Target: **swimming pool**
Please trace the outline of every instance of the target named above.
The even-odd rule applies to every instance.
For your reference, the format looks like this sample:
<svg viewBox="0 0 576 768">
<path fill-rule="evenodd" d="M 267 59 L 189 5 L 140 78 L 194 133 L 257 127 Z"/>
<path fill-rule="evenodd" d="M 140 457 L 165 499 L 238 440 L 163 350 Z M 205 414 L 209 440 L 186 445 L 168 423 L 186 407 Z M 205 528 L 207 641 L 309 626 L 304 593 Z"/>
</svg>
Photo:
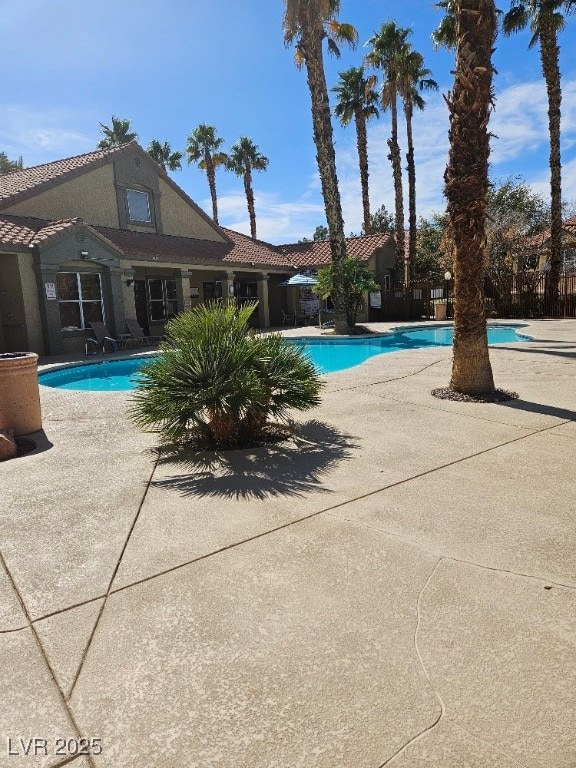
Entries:
<svg viewBox="0 0 576 768">
<path fill-rule="evenodd" d="M 438 346 L 448 346 L 452 344 L 452 326 L 424 327 L 396 331 L 387 335 L 343 339 L 310 337 L 299 339 L 287 339 L 292 343 L 304 343 L 307 352 L 321 373 L 331 373 L 353 367 L 376 355 L 405 350 Z M 100 362 L 68 367 L 39 374 L 39 383 L 45 386 L 71 390 L 94 391 L 128 391 L 134 388 L 137 373 L 150 357 L 140 357 L 123 360 L 104 360 Z M 489 326 L 488 339 L 490 344 L 515 343 L 530 340 L 518 332 L 522 326 Z"/>
</svg>

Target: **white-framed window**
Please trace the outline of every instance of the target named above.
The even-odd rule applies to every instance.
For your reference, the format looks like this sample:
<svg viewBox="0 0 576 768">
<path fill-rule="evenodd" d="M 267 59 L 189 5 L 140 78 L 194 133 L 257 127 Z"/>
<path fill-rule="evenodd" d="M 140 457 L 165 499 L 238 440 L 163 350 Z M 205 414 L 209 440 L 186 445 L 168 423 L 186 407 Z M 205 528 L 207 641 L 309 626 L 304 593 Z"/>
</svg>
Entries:
<svg viewBox="0 0 576 768">
<path fill-rule="evenodd" d="M 163 322 L 175 316 L 178 311 L 176 280 L 161 278 L 155 278 L 153 279 L 148 279 L 149 315 L 150 321 L 155 322 Z"/>
<path fill-rule="evenodd" d="M 104 309 L 102 295 L 101 274 L 94 272 L 60 272 L 57 276 L 57 292 L 61 323 L 61 329 L 66 330 L 79 330 L 88 328 L 91 321 L 104 321 Z"/>
<path fill-rule="evenodd" d="M 151 213 L 149 192 L 132 189 L 127 189 L 126 194 L 129 220 L 133 222 L 146 223 L 151 223 Z"/>
</svg>

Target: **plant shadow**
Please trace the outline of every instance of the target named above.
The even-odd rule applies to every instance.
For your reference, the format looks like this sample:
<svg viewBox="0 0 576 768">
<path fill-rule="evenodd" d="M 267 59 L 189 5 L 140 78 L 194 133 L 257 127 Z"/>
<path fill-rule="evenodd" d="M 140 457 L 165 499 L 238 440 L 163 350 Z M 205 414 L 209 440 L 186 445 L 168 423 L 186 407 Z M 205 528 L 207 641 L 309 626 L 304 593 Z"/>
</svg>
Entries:
<svg viewBox="0 0 576 768">
<path fill-rule="evenodd" d="M 187 497 L 197 496 L 243 500 L 273 498 L 282 496 L 299 497 L 309 493 L 331 493 L 321 482 L 340 462 L 351 459 L 353 450 L 359 447 L 352 436 L 345 434 L 325 423 L 313 420 L 302 424 L 295 425 L 292 435 L 284 441 L 251 449 L 215 452 L 197 452 L 186 450 L 172 450 L 160 449 L 158 463 L 161 474 L 173 469 L 181 471 L 151 482 L 152 487 L 174 490 Z"/>
</svg>

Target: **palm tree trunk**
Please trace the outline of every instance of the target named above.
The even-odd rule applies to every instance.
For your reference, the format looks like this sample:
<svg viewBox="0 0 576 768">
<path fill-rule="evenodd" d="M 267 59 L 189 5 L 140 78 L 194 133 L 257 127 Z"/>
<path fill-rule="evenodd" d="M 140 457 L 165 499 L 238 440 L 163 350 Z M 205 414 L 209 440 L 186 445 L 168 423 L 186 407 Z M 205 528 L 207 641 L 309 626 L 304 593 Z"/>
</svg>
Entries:
<svg viewBox="0 0 576 768">
<path fill-rule="evenodd" d="M 561 110 L 561 90 L 559 64 L 559 49 L 556 32 L 553 23 L 553 17 L 549 16 L 542 19 L 540 27 L 540 51 L 543 74 L 546 84 L 548 103 L 548 115 L 550 146 L 549 162 L 550 166 L 551 210 L 550 245 L 550 270 L 547 275 L 546 286 L 546 298 L 547 312 L 555 314 L 562 263 L 562 215 L 561 182 L 560 128 Z"/>
<path fill-rule="evenodd" d="M 343 269 L 343 262 L 346 256 L 346 242 L 336 168 L 336 164 L 329 99 L 324 68 L 322 47 L 323 29 L 321 25 L 307 25 L 303 30 L 299 46 L 306 65 L 308 84 L 311 96 L 313 128 L 313 135 L 317 153 L 317 160 L 321 183 L 329 234 L 333 272 L 333 293 L 332 298 L 335 310 L 335 334 L 345 334 L 353 331 L 347 323 L 346 314 L 347 293 Z"/>
<path fill-rule="evenodd" d="M 251 235 L 252 239 L 256 239 L 256 224 L 255 205 L 250 168 L 245 171 L 243 178 L 244 185 L 249 215 Z"/>
<path fill-rule="evenodd" d="M 359 165 L 363 211 L 363 226 L 365 235 L 371 235 L 371 225 L 369 195 L 369 178 L 366 121 L 361 110 L 356 110 L 355 119 L 357 139 L 357 148 L 359 160 Z"/>
<path fill-rule="evenodd" d="M 495 390 L 489 355 L 483 290 L 486 260 L 486 217 L 488 182 L 489 134 L 487 129 L 492 103 L 492 72 L 491 54 L 496 32 L 496 13 L 493 0 L 456 0 L 457 58 L 454 88 L 448 99 L 450 114 L 450 154 L 445 176 L 445 192 L 448 202 L 449 226 L 454 248 L 455 291 L 453 361 L 450 386 L 455 391 L 474 396 L 489 394 Z"/>
<path fill-rule="evenodd" d="M 392 165 L 393 179 L 395 198 L 395 217 L 396 251 L 396 272 L 398 280 L 404 278 L 405 250 L 404 216 L 401 159 L 401 155 L 398 143 L 397 108 L 397 103 L 395 95 L 391 100 L 391 136 L 387 143 L 389 147 L 390 153 L 388 157 Z"/>
<path fill-rule="evenodd" d="M 215 171 L 215 166 L 209 153 L 206 153 L 205 158 L 205 163 L 208 182 L 212 201 L 213 219 L 216 224 L 218 224 L 218 211 L 216 190 Z"/>
<path fill-rule="evenodd" d="M 405 112 L 408 150 L 406 156 L 407 161 L 408 183 L 409 211 L 409 238 L 408 257 L 405 263 L 405 284 L 409 287 L 412 272 L 416 259 L 416 182 L 414 152 L 412 125 L 412 107 L 410 103 L 405 103 Z"/>
</svg>

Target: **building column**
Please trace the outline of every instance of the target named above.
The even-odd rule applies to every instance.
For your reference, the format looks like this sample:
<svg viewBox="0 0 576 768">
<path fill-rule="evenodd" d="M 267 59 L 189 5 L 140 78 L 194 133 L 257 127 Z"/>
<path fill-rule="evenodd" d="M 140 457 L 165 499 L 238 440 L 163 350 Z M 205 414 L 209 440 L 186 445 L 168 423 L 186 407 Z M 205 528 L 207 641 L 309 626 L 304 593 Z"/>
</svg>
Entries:
<svg viewBox="0 0 576 768">
<path fill-rule="evenodd" d="M 258 276 L 257 284 L 258 302 L 258 308 L 259 328 L 270 328 L 269 298 L 268 283 L 269 276 L 266 272 Z"/>
<path fill-rule="evenodd" d="M 180 269 L 180 278 L 177 283 L 178 287 L 178 299 L 180 311 L 188 311 L 192 308 L 191 291 L 191 277 L 192 273 L 186 269 Z"/>
<path fill-rule="evenodd" d="M 234 289 L 235 273 L 229 270 L 224 272 L 219 275 L 219 279 L 222 284 L 222 300 L 228 300 L 234 298 Z"/>
<path fill-rule="evenodd" d="M 107 307 L 108 312 L 107 319 L 107 326 L 110 333 L 117 336 L 126 332 L 125 321 L 126 314 L 125 311 L 123 295 L 124 282 L 122 276 L 123 270 L 118 266 L 108 266 L 110 294 L 110 300 Z M 108 325 L 111 319 L 113 328 Z"/>
<path fill-rule="evenodd" d="M 62 353 L 62 336 L 59 303 L 56 297 L 56 293 L 51 290 L 52 285 L 56 286 L 59 269 L 59 264 L 42 263 L 38 261 L 34 265 L 38 283 L 38 293 L 40 314 L 42 325 L 44 344 L 44 354 L 49 355 L 54 355 Z M 51 297 L 47 299 L 47 294 Z"/>
<path fill-rule="evenodd" d="M 125 317 L 132 318 L 136 318 L 135 295 L 134 287 L 135 271 L 133 268 L 124 268 L 122 271 L 122 294 L 124 307 Z"/>
</svg>

